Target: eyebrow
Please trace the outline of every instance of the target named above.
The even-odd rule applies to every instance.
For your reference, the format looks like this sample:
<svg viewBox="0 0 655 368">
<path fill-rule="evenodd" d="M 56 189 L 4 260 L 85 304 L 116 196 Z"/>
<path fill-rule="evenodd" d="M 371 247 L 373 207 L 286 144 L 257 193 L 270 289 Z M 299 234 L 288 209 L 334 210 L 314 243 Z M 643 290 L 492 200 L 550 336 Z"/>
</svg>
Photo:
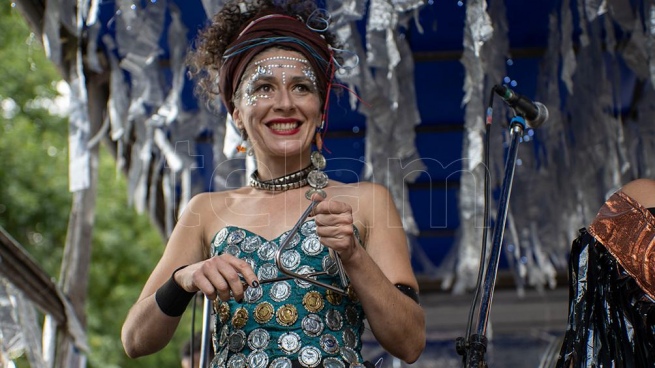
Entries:
<svg viewBox="0 0 655 368">
<path fill-rule="evenodd" d="M 287 75 L 287 80 L 292 83 L 305 82 L 307 82 L 311 84 L 312 82 L 310 78 L 304 75 L 294 75 L 296 76 L 288 77 Z M 261 75 L 255 80 L 258 81 L 266 81 L 271 82 L 275 81 L 279 79 L 274 76 L 270 75 Z"/>
</svg>

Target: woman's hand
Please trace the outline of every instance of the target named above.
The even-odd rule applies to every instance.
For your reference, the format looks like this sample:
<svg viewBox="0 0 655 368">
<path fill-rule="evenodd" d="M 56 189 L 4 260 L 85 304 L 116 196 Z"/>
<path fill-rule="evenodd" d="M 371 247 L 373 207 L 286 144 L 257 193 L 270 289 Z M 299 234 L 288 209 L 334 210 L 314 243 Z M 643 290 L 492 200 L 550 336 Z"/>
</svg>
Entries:
<svg viewBox="0 0 655 368">
<path fill-rule="evenodd" d="M 336 251 L 344 262 L 348 261 L 358 249 L 358 244 L 354 236 L 354 229 L 352 208 L 349 204 L 335 200 L 325 200 L 319 195 L 315 194 L 311 200 L 319 202 L 311 213 L 314 217 L 316 225 L 316 232 L 319 237 L 320 243 Z"/>
<path fill-rule="evenodd" d="M 176 272 L 174 276 L 176 283 L 187 291 L 191 292 L 200 291 L 212 300 L 219 298 L 224 301 L 228 300 L 232 297 L 238 301 L 243 300 L 243 296 L 245 289 L 249 286 L 256 287 L 260 284 L 250 265 L 246 262 L 229 254 L 223 254 L 188 266 Z"/>
</svg>

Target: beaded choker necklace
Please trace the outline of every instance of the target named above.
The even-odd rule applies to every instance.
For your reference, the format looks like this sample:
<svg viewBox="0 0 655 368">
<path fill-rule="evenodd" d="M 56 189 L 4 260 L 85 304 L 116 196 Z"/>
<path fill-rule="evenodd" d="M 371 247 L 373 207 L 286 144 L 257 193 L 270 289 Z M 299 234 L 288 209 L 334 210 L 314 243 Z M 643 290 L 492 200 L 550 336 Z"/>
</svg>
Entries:
<svg viewBox="0 0 655 368">
<path fill-rule="evenodd" d="M 251 187 L 261 190 L 278 191 L 285 191 L 300 188 L 308 184 L 308 176 L 311 171 L 315 169 L 314 165 L 312 164 L 303 169 L 293 173 L 277 178 L 263 181 L 259 179 L 258 173 L 256 170 L 251 174 L 249 183 Z"/>
</svg>

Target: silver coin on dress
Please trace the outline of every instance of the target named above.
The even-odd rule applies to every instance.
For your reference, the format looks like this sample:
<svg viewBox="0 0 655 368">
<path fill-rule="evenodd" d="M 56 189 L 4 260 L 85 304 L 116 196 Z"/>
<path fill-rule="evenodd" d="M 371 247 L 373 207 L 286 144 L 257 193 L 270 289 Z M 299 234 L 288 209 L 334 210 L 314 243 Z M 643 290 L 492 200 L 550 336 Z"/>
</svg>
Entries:
<svg viewBox="0 0 655 368">
<path fill-rule="evenodd" d="M 270 335 L 266 329 L 258 328 L 252 331 L 251 331 L 248 337 L 248 346 L 253 350 L 262 350 L 268 347 L 270 339 Z"/>
<path fill-rule="evenodd" d="M 229 351 L 227 347 L 225 347 L 217 354 L 214 360 L 214 361 L 218 367 L 219 366 L 224 367 L 227 361 L 227 358 Z"/>
<path fill-rule="evenodd" d="M 224 242 L 229 232 L 227 228 L 222 228 L 215 237 L 213 243 L 214 247 L 216 247 L 220 246 L 220 244 Z"/>
<path fill-rule="evenodd" d="M 348 307 L 347 305 L 345 312 L 346 320 L 349 324 L 354 326 L 358 324 L 359 320 L 359 315 L 356 308 L 351 305 L 349 305 Z"/>
<path fill-rule="evenodd" d="M 285 249 L 290 249 L 294 247 L 300 242 L 301 238 L 300 239 L 300 234 L 296 233 L 294 233 L 293 237 L 285 247 Z M 279 240 L 280 246 L 286 239 L 288 235 L 288 232 L 282 235 Z"/>
<path fill-rule="evenodd" d="M 301 248 L 307 255 L 314 256 L 320 254 L 324 247 L 320 242 L 319 237 L 315 235 L 311 235 L 304 239 L 302 243 Z"/>
<path fill-rule="evenodd" d="M 232 355 L 228 360 L 227 363 L 227 368 L 246 368 L 246 358 L 244 354 L 240 353 Z"/>
<path fill-rule="evenodd" d="M 355 348 L 357 344 L 357 338 L 355 334 L 351 328 L 345 328 L 343 332 L 343 340 L 346 346 L 351 348 Z"/>
<path fill-rule="evenodd" d="M 246 235 L 245 231 L 241 229 L 237 229 L 229 234 L 227 238 L 227 242 L 229 245 L 233 245 L 237 244 L 241 242 L 245 239 Z"/>
<path fill-rule="evenodd" d="M 283 334 L 278 338 L 278 345 L 285 353 L 289 354 L 293 354 L 299 351 L 301 347 L 301 338 L 297 333 L 293 332 L 287 332 Z"/>
<path fill-rule="evenodd" d="M 337 265 L 335 260 L 329 255 L 325 255 L 322 260 L 322 264 L 323 270 L 327 272 L 329 275 L 333 276 L 337 274 L 338 272 L 338 265 Z"/>
<path fill-rule="evenodd" d="M 340 331 L 343 325 L 343 318 L 340 312 L 334 309 L 330 309 L 326 314 L 325 318 L 326 322 L 326 324 L 330 329 L 334 331 Z"/>
<path fill-rule="evenodd" d="M 300 230 L 301 234 L 305 236 L 306 237 L 313 236 L 311 235 L 316 236 L 316 224 L 314 220 L 310 220 L 308 221 L 303 223 Z"/>
<path fill-rule="evenodd" d="M 277 250 L 277 246 L 272 242 L 266 242 L 261 245 L 257 251 L 257 253 L 262 260 L 269 261 L 273 259 Z"/>
<path fill-rule="evenodd" d="M 289 250 L 284 252 L 281 256 L 281 262 L 283 267 L 288 270 L 293 270 L 299 266 L 300 262 L 300 257 L 301 259 L 299 252 L 295 250 Z"/>
<path fill-rule="evenodd" d="M 340 359 L 332 357 L 328 357 L 323 360 L 323 367 L 326 368 L 345 368 L 345 366 L 344 362 Z"/>
<path fill-rule="evenodd" d="M 278 357 L 272 361 L 269 367 L 270 368 L 292 368 L 292 363 L 290 359 L 286 357 Z"/>
<path fill-rule="evenodd" d="M 234 352 L 238 352 L 242 350 L 245 345 L 246 341 L 246 336 L 244 331 L 240 330 L 236 330 L 229 336 L 228 341 L 228 347 L 230 351 Z"/>
<path fill-rule="evenodd" d="M 260 286 L 256 287 L 249 287 L 245 290 L 244 295 L 244 300 L 248 303 L 254 303 L 258 301 L 263 295 L 263 288 Z"/>
<path fill-rule="evenodd" d="M 244 252 L 249 253 L 251 253 L 257 250 L 258 250 L 261 245 L 261 238 L 257 236 L 250 236 L 252 237 L 247 237 L 241 244 L 241 248 Z"/>
<path fill-rule="evenodd" d="M 290 296 L 291 292 L 291 287 L 289 283 L 285 281 L 279 281 L 272 284 L 269 294 L 271 298 L 275 301 L 280 302 L 286 300 Z"/>
<path fill-rule="evenodd" d="M 237 258 L 238 258 L 241 252 L 241 250 L 238 246 L 234 245 L 228 245 L 225 250 L 225 253 L 229 254 Z"/>
<path fill-rule="evenodd" d="M 296 273 L 303 275 L 307 275 L 316 271 L 311 267 L 307 265 L 302 265 L 304 266 L 299 267 Z M 294 281 L 299 287 L 304 288 L 308 288 L 312 286 L 312 284 L 306 281 L 299 279 L 294 279 Z M 316 279 L 316 277 L 314 276 L 307 276 L 312 279 Z"/>
<path fill-rule="evenodd" d="M 224 346 L 227 344 L 227 340 L 229 336 L 229 328 L 227 324 L 221 328 L 219 340 L 219 346 Z"/>
<path fill-rule="evenodd" d="M 313 346 L 304 346 L 298 354 L 298 360 L 302 366 L 310 368 L 316 367 L 320 363 L 322 355 L 319 349 Z"/>
<path fill-rule="evenodd" d="M 277 277 L 278 271 L 278 269 L 275 264 L 269 263 L 267 263 L 260 266 L 257 272 L 257 275 L 260 280 L 266 280 L 271 279 Z"/>
<path fill-rule="evenodd" d="M 331 354 L 335 354 L 340 351 L 339 350 L 340 348 L 337 340 L 336 337 L 330 334 L 325 334 L 320 337 L 320 345 L 321 347 L 326 353 Z"/>
<path fill-rule="evenodd" d="M 247 358 L 247 368 L 266 368 L 268 363 L 269 359 L 268 355 L 263 351 L 259 350 L 255 350 L 250 353 Z"/>
<path fill-rule="evenodd" d="M 303 318 L 301 323 L 303 331 L 307 336 L 315 337 L 319 335 L 323 332 L 324 326 L 323 321 L 322 323 L 321 317 L 316 314 L 309 314 Z"/>
</svg>

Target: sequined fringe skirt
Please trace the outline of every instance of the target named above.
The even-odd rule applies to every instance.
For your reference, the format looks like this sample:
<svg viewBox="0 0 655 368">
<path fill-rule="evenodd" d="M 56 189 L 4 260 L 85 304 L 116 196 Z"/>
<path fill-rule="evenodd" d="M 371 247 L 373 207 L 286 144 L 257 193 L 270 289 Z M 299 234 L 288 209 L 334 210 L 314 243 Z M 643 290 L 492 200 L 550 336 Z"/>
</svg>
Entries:
<svg viewBox="0 0 655 368">
<path fill-rule="evenodd" d="M 561 368 L 603 367 L 624 368 L 655 367 L 655 303 L 623 269 L 611 253 L 585 229 L 581 229 L 579 237 L 573 242 L 569 262 L 569 301 L 568 324 L 556 367 Z"/>
</svg>

